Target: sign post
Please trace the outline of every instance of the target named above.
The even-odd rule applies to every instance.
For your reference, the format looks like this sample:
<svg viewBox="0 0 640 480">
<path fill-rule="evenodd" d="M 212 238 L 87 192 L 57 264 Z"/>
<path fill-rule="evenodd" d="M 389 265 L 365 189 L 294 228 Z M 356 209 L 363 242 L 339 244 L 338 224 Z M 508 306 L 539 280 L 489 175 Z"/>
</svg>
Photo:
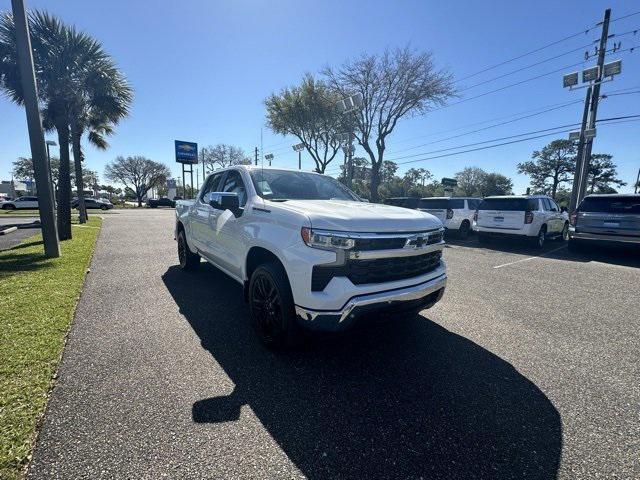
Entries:
<svg viewBox="0 0 640 480">
<path fill-rule="evenodd" d="M 175 157 L 177 162 L 182 164 L 183 194 L 185 199 L 187 196 L 185 178 L 185 173 L 189 173 L 191 181 L 191 189 L 193 194 L 193 165 L 198 165 L 198 148 L 197 143 L 177 140 L 175 140 Z M 185 165 L 189 165 L 189 171 L 185 170 Z"/>
<path fill-rule="evenodd" d="M 444 177 L 441 182 L 444 188 L 445 195 L 452 196 L 453 194 L 453 190 L 457 185 L 457 181 L 456 179 Z"/>
</svg>

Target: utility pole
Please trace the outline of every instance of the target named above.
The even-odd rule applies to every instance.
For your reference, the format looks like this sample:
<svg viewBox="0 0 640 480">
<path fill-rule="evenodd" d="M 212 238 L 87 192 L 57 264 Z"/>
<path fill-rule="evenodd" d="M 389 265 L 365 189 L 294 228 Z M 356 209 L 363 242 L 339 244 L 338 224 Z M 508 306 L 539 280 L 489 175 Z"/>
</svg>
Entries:
<svg viewBox="0 0 640 480">
<path fill-rule="evenodd" d="M 585 133 L 592 91 L 592 86 L 588 86 L 586 94 L 582 120 L 579 140 L 576 158 L 576 166 L 574 175 L 571 195 L 570 199 L 569 212 L 573 213 L 576 209 L 579 202 L 578 197 L 578 191 L 583 168 L 583 157 L 585 141 Z"/>
<path fill-rule="evenodd" d="M 11 0 L 20 72 L 29 136 L 31 152 L 38 195 L 39 214 L 43 238 L 45 255 L 50 258 L 60 257 L 60 250 L 54 208 L 54 201 L 51 196 L 50 179 L 49 171 L 47 167 L 45 143 L 37 96 L 37 89 L 30 38 L 25 9 L 23 0 Z"/>
<path fill-rule="evenodd" d="M 640 168 L 639 168 L 637 177 L 635 186 L 634 187 L 634 194 L 636 194 L 638 193 L 638 189 L 640 186 Z"/>
<path fill-rule="evenodd" d="M 255 166 L 259 165 L 258 164 L 258 147 L 255 147 Z"/>
<path fill-rule="evenodd" d="M 595 129 L 598 104 L 600 95 L 600 88 L 603 77 L 604 69 L 604 61 L 606 53 L 609 26 L 611 9 L 606 8 L 602 25 L 602 29 L 598 52 L 598 75 L 593 87 L 593 91 L 591 96 L 589 122 L 589 129 Z M 589 169 L 591 158 L 593 142 L 593 137 L 586 139 L 583 156 L 582 167 L 582 174 L 580 178 L 580 187 L 578 191 L 578 195 L 576 205 L 584 198 L 586 190 Z"/>
</svg>

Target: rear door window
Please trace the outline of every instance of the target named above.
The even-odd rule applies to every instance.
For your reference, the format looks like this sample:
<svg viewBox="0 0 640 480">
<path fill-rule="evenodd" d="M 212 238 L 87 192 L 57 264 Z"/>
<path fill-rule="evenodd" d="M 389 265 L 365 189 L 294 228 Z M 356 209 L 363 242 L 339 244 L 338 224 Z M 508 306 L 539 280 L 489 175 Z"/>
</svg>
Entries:
<svg viewBox="0 0 640 480">
<path fill-rule="evenodd" d="M 476 199 L 469 199 L 468 201 L 467 199 L 468 207 L 471 210 L 476 210 L 478 207 L 480 203 L 480 200 Z"/>
<path fill-rule="evenodd" d="M 585 212 L 615 213 L 640 214 L 640 196 L 631 196 L 625 197 L 619 196 L 621 197 L 586 197 L 580 205 L 578 211 Z"/>
<path fill-rule="evenodd" d="M 448 199 L 424 198 L 426 199 L 420 199 L 419 204 L 419 208 L 428 209 L 445 209 L 450 208 L 450 204 Z"/>
</svg>

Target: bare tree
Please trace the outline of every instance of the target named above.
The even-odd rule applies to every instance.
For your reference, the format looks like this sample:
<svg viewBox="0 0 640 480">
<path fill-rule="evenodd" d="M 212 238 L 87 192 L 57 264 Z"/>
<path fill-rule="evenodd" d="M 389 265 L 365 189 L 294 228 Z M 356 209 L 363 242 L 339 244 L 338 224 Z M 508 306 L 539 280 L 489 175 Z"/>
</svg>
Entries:
<svg viewBox="0 0 640 480">
<path fill-rule="evenodd" d="M 244 165 L 251 164 L 251 158 L 246 155 L 242 148 L 226 144 L 217 144 L 219 145 L 205 147 L 200 150 L 200 162 L 204 163 L 204 165 L 212 170 L 234 165 Z"/>
<path fill-rule="evenodd" d="M 452 77 L 448 72 L 435 70 L 431 53 L 427 52 L 418 53 L 407 47 L 386 52 L 381 55 L 363 54 L 360 58 L 347 62 L 337 70 L 327 67 L 323 72 L 329 80 L 329 85 L 344 97 L 360 93 L 363 103 L 362 108 L 353 114 L 355 125 L 355 134 L 359 144 L 364 148 L 370 158 L 372 171 L 371 186 L 371 201 L 379 201 L 378 188 L 380 184 L 380 168 L 383 162 L 387 138 L 394 130 L 399 120 L 408 115 L 428 112 L 431 107 L 444 105 L 447 99 L 455 95 Z"/>
<path fill-rule="evenodd" d="M 347 118 L 340 114 L 337 104 L 340 99 L 335 93 L 330 91 L 325 83 L 316 79 L 308 73 L 303 79 L 300 85 L 283 89 L 280 93 L 272 95 L 265 100 L 267 111 L 267 124 L 276 133 L 284 135 L 294 135 L 303 144 L 315 163 L 317 172 L 324 173 L 328 164 L 335 158 L 340 149 L 341 145 L 339 134 L 349 132 L 351 128 L 346 122 Z"/>
<path fill-rule="evenodd" d="M 155 162 L 143 156 L 132 156 L 128 157 L 118 156 L 115 161 L 107 165 L 105 168 L 104 176 L 111 181 L 120 183 L 131 190 L 135 195 L 139 208 L 142 204 L 142 200 L 149 190 L 159 186 L 164 183 L 171 173 L 168 167 L 161 163 Z"/>
</svg>

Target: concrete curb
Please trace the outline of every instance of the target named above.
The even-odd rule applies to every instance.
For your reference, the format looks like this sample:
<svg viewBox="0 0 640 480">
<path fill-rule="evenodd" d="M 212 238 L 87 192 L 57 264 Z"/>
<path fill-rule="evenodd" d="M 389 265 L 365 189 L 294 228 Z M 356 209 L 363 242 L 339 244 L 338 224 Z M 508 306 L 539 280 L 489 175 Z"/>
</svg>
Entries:
<svg viewBox="0 0 640 480">
<path fill-rule="evenodd" d="M 2 230 L 0 230 L 0 235 L 5 235 L 13 232 L 19 229 L 15 226 L 11 226 L 13 227 L 6 228 Z"/>
</svg>

